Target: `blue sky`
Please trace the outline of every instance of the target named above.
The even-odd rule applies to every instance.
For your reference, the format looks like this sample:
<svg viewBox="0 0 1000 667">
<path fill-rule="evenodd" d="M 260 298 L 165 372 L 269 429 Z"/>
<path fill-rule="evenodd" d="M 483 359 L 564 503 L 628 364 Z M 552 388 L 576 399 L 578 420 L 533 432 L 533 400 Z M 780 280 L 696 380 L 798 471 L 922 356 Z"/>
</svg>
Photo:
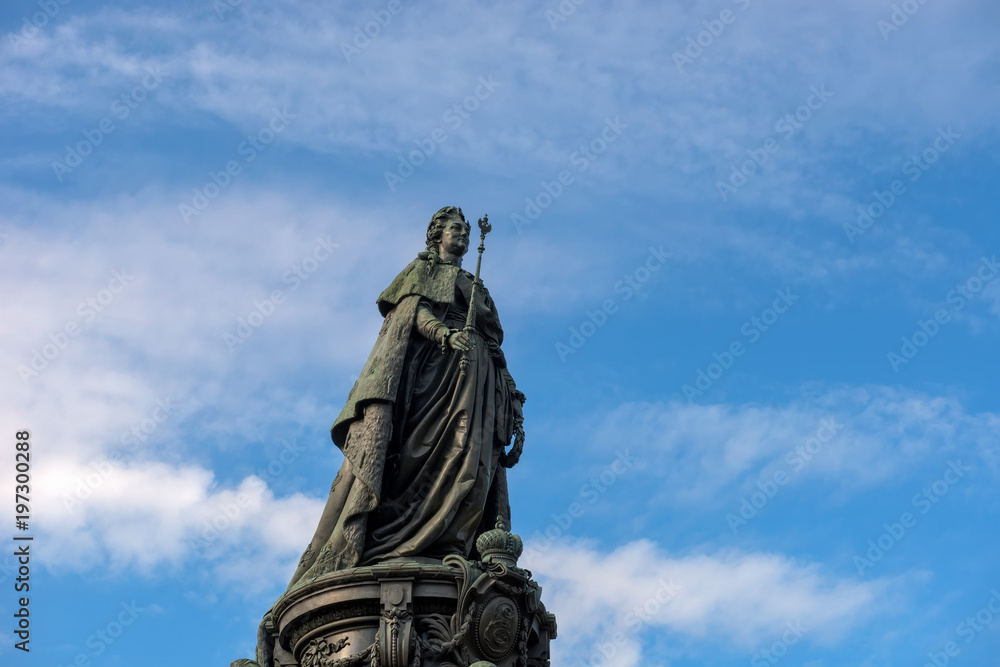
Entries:
<svg viewBox="0 0 1000 667">
<path fill-rule="evenodd" d="M 1000 642 L 1000 607 L 998 337 L 1000 333 L 1000 234 L 997 230 L 999 9 L 985 0 L 640 2 L 364 3 L 225 1 L 150 3 L 6 2 L 0 10 L 0 278 L 3 282 L 0 411 L 5 437 L 30 428 L 32 448 L 32 652 L 15 651 L 11 623 L 0 625 L 2 663 L 43 666 L 217 664 L 252 655 L 259 618 L 284 588 L 315 525 L 341 458 L 327 436 L 381 324 L 373 299 L 421 248 L 427 219 L 445 204 L 493 221 L 482 273 L 505 323 L 505 353 L 526 402 L 526 453 L 510 476 L 514 530 L 559 622 L 553 665 L 800 665 L 812 667 L 995 665 Z M 8 620 L 15 607 L 11 556 L 0 557 L 0 609 Z M 0 469 L 12 486 L 12 447 Z"/>
</svg>

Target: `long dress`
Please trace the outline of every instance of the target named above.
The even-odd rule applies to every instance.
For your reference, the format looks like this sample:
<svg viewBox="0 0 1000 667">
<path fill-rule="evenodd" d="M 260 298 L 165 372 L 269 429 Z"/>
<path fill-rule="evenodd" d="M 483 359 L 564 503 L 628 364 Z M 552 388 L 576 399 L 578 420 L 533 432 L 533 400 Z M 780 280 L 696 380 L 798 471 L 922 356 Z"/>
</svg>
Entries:
<svg viewBox="0 0 1000 667">
<path fill-rule="evenodd" d="M 470 363 L 464 378 L 459 379 L 461 354 L 427 337 L 441 321 L 450 328 L 463 328 L 472 288 L 472 274 L 452 268 L 454 294 L 449 304 L 418 295 L 408 295 L 387 311 L 386 322 L 365 370 L 385 385 L 391 400 L 349 401 L 344 413 L 360 415 L 334 427 L 334 438 L 346 428 L 345 461 L 335 480 L 319 526 L 290 583 L 291 587 L 329 572 L 399 558 L 441 558 L 450 554 L 475 557 L 475 537 L 492 528 L 499 517 L 509 524 L 509 504 L 501 455 L 513 432 L 513 397 L 516 391 L 500 348 L 504 336 L 495 306 L 482 283 L 476 292 L 475 347 L 468 355 Z M 379 350 L 392 345 L 394 335 L 399 338 L 398 364 L 391 361 L 392 353 Z M 379 376 L 389 366 L 388 383 Z"/>
<path fill-rule="evenodd" d="M 498 350 L 503 335 L 495 309 L 480 307 L 476 319 L 476 348 L 469 355 L 470 364 L 464 379 L 459 380 L 461 353 L 451 350 L 443 354 L 439 344 L 415 332 L 404 365 L 404 376 L 394 408 L 393 424 L 399 426 L 391 439 L 387 455 L 381 505 L 369 518 L 363 562 L 408 556 L 440 558 L 450 554 L 470 555 L 478 533 L 505 442 L 509 440 L 508 419 L 509 389 L 491 349 Z M 456 298 L 441 319 L 450 329 L 464 326 L 472 280 L 469 274 L 462 272 L 456 280 Z M 435 305 L 423 299 L 420 304 L 433 311 Z"/>
</svg>

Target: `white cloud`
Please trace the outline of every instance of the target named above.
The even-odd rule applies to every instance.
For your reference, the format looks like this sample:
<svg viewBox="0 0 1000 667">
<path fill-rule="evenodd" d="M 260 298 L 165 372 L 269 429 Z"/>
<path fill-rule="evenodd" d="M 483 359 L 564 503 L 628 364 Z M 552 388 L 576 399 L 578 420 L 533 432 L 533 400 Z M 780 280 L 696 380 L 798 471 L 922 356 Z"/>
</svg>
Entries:
<svg viewBox="0 0 1000 667">
<path fill-rule="evenodd" d="M 997 46 L 984 37 L 928 52 L 922 45 L 939 34 L 978 35 L 976 15 L 986 4 L 973 1 L 927 6 L 887 45 L 874 24 L 888 9 L 858 1 L 807 7 L 788 1 L 731 8 L 738 19 L 682 74 L 672 59 L 713 17 L 701 7 L 639 4 L 582 7 L 554 32 L 537 4 L 511 2 L 501 14 L 490 8 L 410 4 L 349 64 L 340 51 L 369 14 L 344 7 L 331 12 L 326 4 L 296 3 L 295 8 L 243 6 L 222 21 L 201 11 L 187 16 L 164 11 L 106 9 L 94 14 L 74 13 L 34 38 L 21 55 L 6 54 L 0 92 L 10 98 L 63 107 L 89 105 L 98 112 L 155 59 L 139 45 L 158 45 L 160 62 L 170 73 L 170 82 L 157 92 L 158 100 L 194 122 L 189 110 L 203 110 L 250 131 L 276 107 L 289 104 L 300 116 L 288 135 L 311 148 L 332 151 L 347 147 L 396 153 L 442 124 L 441 112 L 470 95 L 479 77 L 494 74 L 502 87 L 439 149 L 451 159 L 506 173 L 559 166 L 584 138 L 578 131 L 622 111 L 621 99 L 628 99 L 628 148 L 607 159 L 624 168 L 652 164 L 677 175 L 705 169 L 727 174 L 731 161 L 773 134 L 776 120 L 803 102 L 811 86 L 828 83 L 836 93 L 827 117 L 785 144 L 774 160 L 782 166 L 744 194 L 753 200 L 764 196 L 777 203 L 799 201 L 796 191 L 807 190 L 811 202 L 823 179 L 791 178 L 801 157 L 858 145 L 858 132 L 875 133 L 884 122 L 899 128 L 901 143 L 922 139 L 928 128 L 951 122 L 973 134 L 995 123 L 963 104 L 971 95 L 982 99 L 987 71 L 966 64 L 990 62 Z M 676 179 L 675 194 L 701 197 L 713 187 L 693 191 L 684 179 Z M 633 171 L 630 180 L 651 178 Z M 906 104 L 885 105 L 887 97 Z M 490 130 L 503 118 L 505 127 Z"/>
<path fill-rule="evenodd" d="M 37 453 L 33 464 L 41 529 L 51 554 L 46 563 L 55 569 L 132 568 L 147 572 L 203 557 L 221 579 L 258 579 L 261 571 L 281 573 L 299 556 L 317 521 L 323 500 L 297 494 L 275 497 L 273 476 L 264 478 L 264 488 L 248 490 L 249 478 L 228 479 L 229 470 L 212 470 L 215 458 L 255 460 L 247 445 L 274 441 L 302 427 L 331 422 L 372 345 L 381 322 L 374 297 L 423 246 L 425 221 L 388 206 L 361 210 L 295 193 L 250 192 L 236 184 L 187 226 L 177 212 L 178 195 L 153 189 L 114 201 L 52 202 L 8 190 L 14 213 L 6 219 L 0 282 L 19 286 L 0 305 L 0 318 L 18 325 L 0 330 L 0 423 L 31 430 Z M 276 288 L 286 299 L 233 354 L 223 338 Z M 207 522 L 228 520 L 223 509 L 243 493 L 254 499 L 224 532 L 201 551 L 192 551 Z M 318 247 L 317 237 L 340 245 L 305 279 L 282 280 Z M 288 383 L 304 370 L 325 373 L 330 379 L 323 395 L 295 393 Z M 531 262 L 529 253 L 513 264 L 497 263 L 493 273 L 497 284 L 519 284 L 503 275 L 555 269 Z M 57 220 L 74 219 L 75 232 L 52 231 Z M 0 470 L 9 471 L 10 461 L 4 458 Z"/>
<path fill-rule="evenodd" d="M 86 464 L 63 461 L 41 467 L 35 478 L 36 510 L 46 546 L 46 566 L 58 570 L 84 570 L 102 566 L 114 571 L 132 569 L 148 573 L 160 568 L 205 560 L 220 579 L 259 589 L 267 589 L 283 576 L 290 576 L 290 568 L 311 536 L 324 502 L 298 494 L 276 499 L 262 479 L 246 477 L 237 487 L 214 489 L 212 473 L 202 468 L 141 461 L 117 465 L 104 460 Z"/>
<path fill-rule="evenodd" d="M 816 479 L 851 494 L 891 481 L 906 479 L 928 464 L 937 465 L 944 457 L 961 455 L 989 462 L 996 458 L 995 428 L 999 417 L 992 413 L 969 414 L 958 399 L 884 387 L 834 389 L 821 392 L 807 389 L 802 397 L 783 405 L 655 403 L 629 403 L 620 406 L 602 419 L 593 441 L 606 448 L 607 443 L 628 443 L 640 460 L 636 467 L 656 472 L 659 481 L 653 503 L 688 506 L 731 502 L 741 491 L 750 490 L 760 477 L 769 479 L 778 468 L 789 475 L 794 486 Z M 837 426 L 832 438 L 821 428 L 824 419 Z M 795 453 L 803 447 L 811 447 L 816 453 Z"/>
<path fill-rule="evenodd" d="M 209 456 L 267 438 L 277 424 L 312 424 L 332 418 L 371 345 L 380 322 L 372 298 L 422 246 L 424 221 L 390 208 L 360 210 L 303 196 L 248 193 L 236 184 L 192 225 L 182 224 L 170 193 L 150 191 L 114 202 L 52 204 L 10 192 L 19 213 L 8 221 L 0 279 L 20 287 L 0 305 L 0 317 L 19 324 L 0 332 L 5 375 L 0 383 L 0 416 L 10 427 L 28 425 L 42 448 L 36 467 L 39 480 L 57 499 L 72 491 L 93 465 L 123 447 L 123 436 L 143 424 L 157 429 L 83 513 L 73 514 L 55 502 L 46 511 L 68 537 L 52 534 L 54 554 L 78 544 L 83 564 L 104 560 L 147 568 L 181 559 L 184 542 L 206 517 L 192 511 L 188 519 L 169 518 L 184 508 L 221 503 L 240 483 L 217 490 Z M 904 473 L 924 456 L 977 449 L 985 460 L 996 460 L 988 435 L 997 418 L 989 414 L 969 415 L 956 399 L 878 388 L 812 392 L 783 406 L 628 403 L 617 408 L 598 425 L 596 442 L 631 442 L 642 458 L 640 465 L 663 476 L 654 504 L 726 503 L 814 433 L 821 418 L 833 417 L 844 429 L 794 481 L 819 478 L 849 489 L 869 487 Z M 584 262 L 554 268 L 541 261 L 543 246 L 527 244 L 512 262 L 492 263 L 490 283 L 500 285 L 513 310 L 523 310 L 531 274 L 550 277 L 550 299 L 559 294 L 558 276 L 568 283 L 587 268 Z M 284 289 L 287 299 L 234 355 L 221 337 L 275 288 Z M 292 394 L 276 380 L 293 370 L 319 367 L 332 378 L 333 391 L 320 396 Z M 341 245 L 296 292 L 281 278 L 314 249 L 318 235 Z M 53 344 L 49 334 L 66 343 L 46 369 L 25 384 L 16 369 L 31 364 L 32 352 Z M 255 522 L 281 515 L 287 505 L 316 503 L 308 498 L 274 498 L 269 490 L 261 499 Z M 133 542 L 119 526 L 138 526 L 143 515 L 163 530 Z M 180 505 L 157 503 L 144 495 L 150 488 L 166 494 L 168 488 L 185 489 Z M 85 234 L 47 231 L 54 221 L 72 216 Z M 114 274 L 123 270 L 135 278 L 117 294 L 105 293 Z M 158 400 L 175 405 L 169 419 L 151 422 Z M 113 297 L 89 322 L 86 300 Z M 59 337 L 69 321 L 82 329 L 76 338 Z M 215 443 L 212 452 L 199 451 L 190 436 Z M 260 558 L 291 558 L 275 545 Z M 385 259 L 372 271 L 369 250 L 374 247 Z M 114 489 L 116 501 L 94 502 Z"/>
<path fill-rule="evenodd" d="M 669 642 L 680 652 L 698 642 L 711 642 L 731 652 L 751 652 L 781 638 L 790 624 L 799 624 L 802 640 L 813 645 L 831 643 L 887 609 L 889 581 L 860 582 L 824 574 L 817 565 L 800 563 L 777 554 L 728 551 L 711 554 L 669 555 L 649 540 L 639 540 L 605 554 L 584 543 L 564 543 L 542 553 L 534 550 L 522 565 L 532 570 L 544 587 L 544 600 L 548 609 L 557 615 L 561 635 L 552 646 L 555 662 L 590 665 L 603 653 L 612 655 L 607 665 L 621 667 L 643 664 L 642 641 L 644 635 L 667 632 Z"/>
<path fill-rule="evenodd" d="M 365 257 L 357 251 L 379 236 L 386 253 L 396 252 L 382 228 L 360 212 L 259 197 L 243 202 L 237 190 L 230 199 L 215 202 L 196 226 L 183 225 L 169 196 L 153 193 L 117 202 L 55 204 L 21 200 L 21 214 L 8 229 L 0 280 L 19 287 L 0 306 L 0 318 L 19 324 L 0 331 L 4 374 L 0 380 L 0 421 L 12 429 L 30 428 L 34 444 L 33 477 L 39 525 L 54 569 L 102 566 L 148 570 L 192 558 L 190 544 L 220 512 L 243 493 L 252 501 L 202 556 L 217 560 L 223 546 L 284 571 L 303 548 L 318 518 L 322 501 L 297 494 L 276 498 L 268 484 L 250 490 L 247 480 L 219 483 L 208 466 L 213 454 L 271 438 L 279 425 L 312 424 L 336 415 L 331 396 L 292 395 L 278 379 L 307 363 L 326 370 L 335 389 L 347 393 L 348 372 L 361 364 L 378 328 L 378 315 L 370 297 L 359 304 L 354 289 L 376 294 L 383 287 L 366 284 L 381 279 L 369 273 L 351 276 Z M 282 289 L 287 299 L 233 355 L 222 337 L 275 289 Z M 281 278 L 317 248 L 317 236 L 340 244 L 297 288 Z M 54 222 L 71 215 L 87 234 L 48 232 Z M 250 574 L 250 570 L 227 557 L 227 577 Z M 22 380 L 17 367 L 32 368 L 33 350 L 39 353 L 37 373 Z M 108 468 L 108 459 L 123 454 L 125 458 Z M 65 333 L 68 322 L 76 325 L 75 337 Z M 4 459 L 1 469 L 10 473 L 11 461 Z"/>
<path fill-rule="evenodd" d="M 603 125 L 603 117 L 621 114 L 630 127 L 615 146 L 577 177 L 576 192 L 602 187 L 613 193 L 667 193 L 675 202 L 690 201 L 702 212 L 689 219 L 672 212 L 652 227 L 678 251 L 678 261 L 694 266 L 720 251 L 757 270 L 772 271 L 790 280 L 813 283 L 894 263 L 912 274 L 941 270 L 946 261 L 938 249 L 908 239 L 909 224 L 891 255 L 847 244 L 839 225 L 854 219 L 856 183 L 844 182 L 840 164 L 846 150 L 873 173 L 893 172 L 942 125 L 953 124 L 963 133 L 962 146 L 995 129 L 992 116 L 975 113 L 965 100 L 991 94 L 986 70 L 967 63 L 989 63 L 997 50 L 992 41 L 974 39 L 985 3 L 972 1 L 926 6 L 887 44 L 874 25 L 885 9 L 858 1 L 810 6 L 787 2 L 730 7 L 738 18 L 683 75 L 673 64 L 673 55 L 713 17 L 701 6 L 636 4 L 582 7 L 554 31 L 537 5 L 514 2 L 501 15 L 488 8 L 410 4 L 349 64 L 340 51 L 369 12 L 317 3 L 262 7 L 244 4 L 220 20 L 207 4 L 186 14 L 176 9 L 109 9 L 65 12 L 18 53 L 1 54 L 0 96 L 45 118 L 47 131 L 77 134 L 108 114 L 111 100 L 132 88 L 148 66 L 161 66 L 169 75 L 141 106 L 142 122 L 170 133 L 220 120 L 242 132 L 257 132 L 276 109 L 287 106 L 296 115 L 280 141 L 335 156 L 354 149 L 394 170 L 399 158 L 436 127 L 445 127 L 441 112 L 468 97 L 480 77 L 493 74 L 502 85 L 428 159 L 441 168 L 475 169 L 482 175 L 531 183 L 522 194 L 498 193 L 494 221 L 508 226 L 508 213 L 523 209 L 523 197 L 536 194 L 538 179 L 553 179 L 574 151 Z M 826 220 L 820 227 L 776 224 L 765 219 L 737 225 L 702 205 L 717 198 L 714 182 L 773 132 L 776 120 L 803 102 L 811 86 L 828 83 L 835 96 L 733 200 L 737 210 L 784 210 L 797 220 Z M 568 289 L 544 288 L 536 303 L 559 307 L 584 290 L 606 288 L 584 277 Z M 36 147 L 51 144 L 51 153 L 9 158 L 10 170 L 63 158 L 64 138 L 48 135 Z M 939 33 L 970 35 L 962 43 L 929 52 L 923 45 Z M 566 244 L 556 237 L 547 247 Z"/>
</svg>

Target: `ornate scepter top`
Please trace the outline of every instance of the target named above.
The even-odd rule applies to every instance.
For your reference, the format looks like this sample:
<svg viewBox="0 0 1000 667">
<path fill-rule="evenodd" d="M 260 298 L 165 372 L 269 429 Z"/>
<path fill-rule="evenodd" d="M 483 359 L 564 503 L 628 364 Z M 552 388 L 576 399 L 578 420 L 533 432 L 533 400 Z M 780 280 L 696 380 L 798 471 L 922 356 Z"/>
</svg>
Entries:
<svg viewBox="0 0 1000 667">
<path fill-rule="evenodd" d="M 480 261 L 485 248 L 484 244 L 486 235 L 492 230 L 492 226 L 488 221 L 488 213 L 478 220 L 478 225 L 481 231 L 481 240 L 479 248 L 478 247 Z M 479 272 L 477 262 L 477 278 Z"/>
<path fill-rule="evenodd" d="M 481 231 L 480 242 L 475 273 L 468 311 L 464 330 L 468 335 L 472 336 L 474 331 L 475 313 L 475 303 L 477 288 L 479 282 L 482 258 L 485 248 L 485 237 L 492 230 L 492 226 L 488 221 L 488 213 L 478 220 L 478 225 Z M 464 350 L 460 362 L 460 380 L 463 379 L 469 366 L 468 353 Z"/>
</svg>

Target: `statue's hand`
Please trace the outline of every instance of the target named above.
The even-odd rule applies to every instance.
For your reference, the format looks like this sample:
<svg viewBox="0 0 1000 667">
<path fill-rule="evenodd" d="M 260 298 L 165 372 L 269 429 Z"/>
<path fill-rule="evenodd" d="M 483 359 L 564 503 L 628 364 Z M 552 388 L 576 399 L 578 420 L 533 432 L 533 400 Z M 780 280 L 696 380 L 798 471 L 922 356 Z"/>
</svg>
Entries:
<svg viewBox="0 0 1000 667">
<path fill-rule="evenodd" d="M 475 347 L 475 343 L 471 336 L 462 331 L 457 331 L 448 336 L 447 343 L 452 349 L 463 352 L 471 350 Z"/>
</svg>

